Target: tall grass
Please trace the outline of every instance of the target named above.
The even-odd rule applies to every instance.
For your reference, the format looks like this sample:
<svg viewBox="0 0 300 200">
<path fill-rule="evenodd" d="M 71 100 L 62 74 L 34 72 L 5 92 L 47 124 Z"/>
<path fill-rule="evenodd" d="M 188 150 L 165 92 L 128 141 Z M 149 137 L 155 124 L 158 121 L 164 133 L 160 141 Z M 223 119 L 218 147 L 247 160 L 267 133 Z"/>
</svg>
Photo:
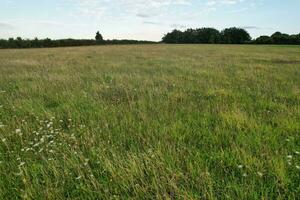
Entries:
<svg viewBox="0 0 300 200">
<path fill-rule="evenodd" d="M 108 46 L 48 49 L 10 50 L 0 50 L 0 199 L 6 199 L 211 199 L 299 199 L 300 189 L 300 47 L 270 46 L 189 45 L 140 45 L 138 46 Z"/>
</svg>

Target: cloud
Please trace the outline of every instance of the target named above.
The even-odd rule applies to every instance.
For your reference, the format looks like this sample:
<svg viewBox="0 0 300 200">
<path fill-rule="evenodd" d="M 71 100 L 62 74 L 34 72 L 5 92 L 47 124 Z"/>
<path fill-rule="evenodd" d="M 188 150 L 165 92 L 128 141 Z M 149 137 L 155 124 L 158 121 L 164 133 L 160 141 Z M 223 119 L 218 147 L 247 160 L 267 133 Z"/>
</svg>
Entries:
<svg viewBox="0 0 300 200">
<path fill-rule="evenodd" d="M 241 13 L 247 11 L 251 9 L 257 8 L 259 6 L 263 5 L 264 0 L 207 0 L 206 4 L 206 8 L 220 9 L 224 9 L 224 5 L 225 6 L 233 8 L 227 11 L 229 13 Z"/>
<path fill-rule="evenodd" d="M 150 16 L 146 14 L 143 14 L 139 13 L 135 15 L 138 17 L 143 18 L 149 18 Z"/>
<path fill-rule="evenodd" d="M 184 29 L 187 27 L 185 25 L 179 24 L 172 24 L 170 25 L 172 28 L 179 29 Z"/>
<path fill-rule="evenodd" d="M 266 27 L 252 26 L 240 26 L 240 28 L 247 29 L 248 30 L 252 30 L 250 29 L 255 30 L 273 30 L 273 28 L 271 27 Z"/>
<path fill-rule="evenodd" d="M 207 1 L 206 5 L 209 6 L 213 6 L 228 5 L 233 5 L 239 3 L 244 2 L 244 0 L 211 0 Z"/>
<path fill-rule="evenodd" d="M 158 12 L 162 10 L 160 9 L 166 8 L 172 6 L 185 6 L 191 4 L 192 0 L 66 0 L 70 3 L 81 13 L 86 15 L 95 16 L 104 15 L 104 14 L 108 15 L 112 13 L 115 15 L 125 15 L 123 14 L 145 18 L 150 17 L 149 13 Z M 107 12 L 110 11 L 111 13 Z"/>
<path fill-rule="evenodd" d="M 11 25 L 6 23 L 1 23 L 0 21 L 0 30 L 13 30 L 14 28 L 15 27 Z"/>
<path fill-rule="evenodd" d="M 157 25 L 162 25 L 162 23 L 150 21 L 144 21 L 143 24 Z"/>
<path fill-rule="evenodd" d="M 261 27 L 255 26 L 242 26 L 239 28 L 246 29 L 263 29 Z"/>
</svg>

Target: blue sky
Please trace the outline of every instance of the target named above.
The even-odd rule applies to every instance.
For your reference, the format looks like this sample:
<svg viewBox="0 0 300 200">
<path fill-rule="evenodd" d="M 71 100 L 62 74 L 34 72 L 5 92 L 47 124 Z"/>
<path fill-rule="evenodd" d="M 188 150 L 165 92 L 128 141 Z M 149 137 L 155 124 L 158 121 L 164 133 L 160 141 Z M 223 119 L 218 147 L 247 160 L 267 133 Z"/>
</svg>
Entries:
<svg viewBox="0 0 300 200">
<path fill-rule="evenodd" d="M 0 38 L 7 38 L 20 36 L 24 38 L 45 38 L 47 37 L 55 39 L 62 38 L 94 38 L 95 32 L 99 29 L 105 39 L 121 38 L 145 40 L 160 40 L 165 33 L 176 28 L 183 30 L 187 28 L 208 27 L 213 27 L 220 29 L 233 26 L 246 28 L 253 38 L 262 35 L 269 35 L 276 31 L 288 33 L 300 33 L 300 1 L 298 0 L 189 0 L 25 0 L 0 0 Z"/>
</svg>

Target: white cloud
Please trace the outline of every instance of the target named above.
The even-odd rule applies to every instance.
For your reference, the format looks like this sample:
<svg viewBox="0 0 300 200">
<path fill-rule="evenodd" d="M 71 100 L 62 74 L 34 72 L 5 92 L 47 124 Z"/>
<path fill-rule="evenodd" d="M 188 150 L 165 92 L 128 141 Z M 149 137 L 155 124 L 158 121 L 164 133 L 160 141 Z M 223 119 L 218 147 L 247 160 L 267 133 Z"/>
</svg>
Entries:
<svg viewBox="0 0 300 200">
<path fill-rule="evenodd" d="M 239 3 L 244 2 L 244 0 L 208 0 L 206 4 L 208 6 L 212 6 L 227 5 L 233 5 Z"/>
<path fill-rule="evenodd" d="M 13 30 L 14 28 L 15 27 L 10 24 L 6 23 L 1 23 L 0 21 L 0 31 L 3 30 Z"/>
<path fill-rule="evenodd" d="M 137 16 L 143 17 L 149 15 L 146 13 L 152 13 L 166 7 L 173 6 L 181 6 L 190 5 L 192 0 L 67 0 L 70 2 L 83 14 L 87 15 L 96 16 L 101 16 L 105 14 L 107 15 L 111 14 L 108 12 L 114 12 L 111 10 L 117 10 L 121 13 L 114 13 L 114 15 L 120 15 L 124 14 Z"/>
</svg>

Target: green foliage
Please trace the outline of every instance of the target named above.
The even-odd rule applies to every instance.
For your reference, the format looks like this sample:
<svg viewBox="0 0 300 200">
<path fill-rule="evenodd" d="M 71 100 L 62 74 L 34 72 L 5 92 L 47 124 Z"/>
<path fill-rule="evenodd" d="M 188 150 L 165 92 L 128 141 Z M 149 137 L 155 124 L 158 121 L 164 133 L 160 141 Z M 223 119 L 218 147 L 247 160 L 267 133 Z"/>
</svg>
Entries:
<svg viewBox="0 0 300 200">
<path fill-rule="evenodd" d="M 170 33 L 168 33 L 163 37 L 162 41 L 166 43 L 184 43 L 184 39 L 186 39 L 188 44 L 189 41 L 193 41 L 195 36 L 192 35 L 192 33 L 191 34 L 187 34 L 188 32 L 192 32 L 194 31 L 190 29 L 188 31 L 187 29 L 185 36 L 184 33 L 182 31 L 178 30 L 174 29 L 176 30 L 174 30 Z M 188 38 L 189 37 L 191 38 Z"/>
<path fill-rule="evenodd" d="M 261 36 L 259 37 L 255 40 L 256 45 L 257 44 L 273 44 L 274 42 L 272 38 L 273 37 L 265 36 Z"/>
<path fill-rule="evenodd" d="M 172 32 L 168 33 L 163 37 L 162 42 L 167 43 L 182 43 L 190 44 L 188 43 L 215 44 L 223 43 L 230 44 L 243 44 L 250 41 L 251 39 L 250 35 L 244 29 L 236 28 L 229 28 L 222 31 L 221 33 L 217 30 L 213 28 L 202 28 L 198 29 L 187 29 L 187 30 L 183 32 L 178 30 L 173 30 Z"/>
<path fill-rule="evenodd" d="M 36 38 L 32 40 L 26 39 L 25 40 L 19 37 L 15 39 L 11 38 L 7 40 L 0 39 L 0 49 L 3 48 L 35 48 L 54 47 L 58 47 L 79 46 L 86 46 L 99 45 L 120 44 L 153 44 L 157 42 L 148 41 L 128 40 L 96 40 L 80 39 L 82 40 L 74 39 L 68 39 L 52 40 L 48 38 L 44 39 L 40 39 Z"/>
<path fill-rule="evenodd" d="M 223 30 L 221 33 L 221 39 L 222 43 L 229 44 L 243 44 L 248 42 L 251 41 L 251 38 L 249 34 L 246 30 L 240 28 L 232 27 L 233 28 L 228 28 Z"/>
<path fill-rule="evenodd" d="M 98 30 L 95 37 L 95 40 L 98 42 L 103 42 L 104 41 L 102 36 Z"/>
<path fill-rule="evenodd" d="M 0 199 L 212 199 L 249 199 L 253 200 L 270 199 L 299 199 L 300 186 L 300 48 L 295 46 L 213 45 L 117 45 L 72 48 L 38 49 L 18 49 L 0 50 Z"/>
<path fill-rule="evenodd" d="M 173 31 L 166 34 L 162 39 L 162 43 L 179 44 L 285 44 L 300 45 L 300 34 L 294 35 L 283 34 L 279 32 L 274 33 L 271 37 L 267 36 L 261 36 L 256 39 L 251 41 L 251 38 L 249 34 L 246 30 L 239 28 L 233 27 L 225 29 L 220 32 L 213 28 L 188 29 L 184 31 L 177 30 L 173 30 Z"/>
<path fill-rule="evenodd" d="M 253 41 L 252 43 L 257 44 L 272 44 L 283 45 L 287 44 L 294 45 L 300 45 L 300 34 L 296 35 L 292 35 L 284 34 L 280 32 L 276 32 L 270 37 L 266 36 L 262 36 Z"/>
</svg>

